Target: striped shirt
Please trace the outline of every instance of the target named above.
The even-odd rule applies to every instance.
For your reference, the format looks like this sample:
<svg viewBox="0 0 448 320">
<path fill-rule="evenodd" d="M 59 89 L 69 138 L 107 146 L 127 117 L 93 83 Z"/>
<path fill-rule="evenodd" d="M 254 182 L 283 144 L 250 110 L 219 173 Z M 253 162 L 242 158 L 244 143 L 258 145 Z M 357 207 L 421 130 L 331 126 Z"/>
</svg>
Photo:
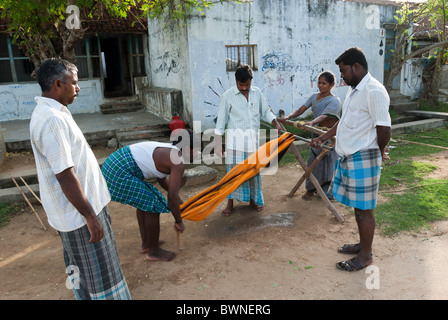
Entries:
<svg viewBox="0 0 448 320">
<path fill-rule="evenodd" d="M 248 101 L 236 86 L 226 91 L 222 96 L 219 107 L 217 122 L 215 130 L 215 134 L 220 135 L 226 134 L 226 149 L 248 152 L 255 152 L 258 148 L 259 138 L 260 118 L 271 124 L 276 117 L 271 110 L 263 94 L 259 88 L 251 86 Z"/>
<path fill-rule="evenodd" d="M 42 97 L 35 97 L 37 105 L 33 112 L 30 123 L 30 138 L 35 159 L 39 182 L 40 194 L 44 209 L 47 215 L 49 224 L 58 231 L 67 232 L 82 228 L 86 223 L 84 218 L 68 200 L 63 192 L 55 175 L 69 168 L 73 167 L 86 197 L 97 214 L 109 203 L 110 197 L 105 180 L 101 173 L 97 160 L 80 129 L 67 108 L 53 99 Z"/>
<path fill-rule="evenodd" d="M 383 85 L 368 73 L 355 88 L 350 87 L 347 93 L 345 101 L 342 108 L 342 115 L 337 128 L 335 149 L 338 154 L 342 156 L 350 155 L 362 150 L 378 148 L 376 126 L 391 126 L 391 119 L 388 111 L 390 100 L 389 96 Z"/>
</svg>

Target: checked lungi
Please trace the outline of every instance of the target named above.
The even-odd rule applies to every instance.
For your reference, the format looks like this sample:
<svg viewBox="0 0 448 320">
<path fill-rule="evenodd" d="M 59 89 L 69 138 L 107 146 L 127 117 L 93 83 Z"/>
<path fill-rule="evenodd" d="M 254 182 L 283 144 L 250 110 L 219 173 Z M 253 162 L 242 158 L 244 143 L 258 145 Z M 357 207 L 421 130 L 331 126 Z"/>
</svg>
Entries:
<svg viewBox="0 0 448 320">
<path fill-rule="evenodd" d="M 101 170 L 106 181 L 112 200 L 124 204 L 128 204 L 143 211 L 155 213 L 170 212 L 167 201 L 159 190 L 155 186 L 144 180 L 143 174 L 133 158 L 129 146 L 126 146 L 112 153 L 104 162 Z"/>
<path fill-rule="evenodd" d="M 352 155 L 342 157 L 337 160 L 335 166 L 335 173 L 331 189 L 335 199 L 339 202 L 353 208 L 364 210 L 374 209 L 376 205 L 378 191 L 380 178 L 382 157 L 381 153 L 379 149 L 369 149 L 359 151 Z"/>
<path fill-rule="evenodd" d="M 261 177 L 258 173 L 257 175 L 245 182 L 227 197 L 229 199 L 235 199 L 239 201 L 249 202 L 252 199 L 254 203 L 260 206 L 264 206 L 264 201 L 262 191 L 262 186 Z M 238 164 L 244 161 L 251 153 L 227 149 L 226 151 L 226 155 L 227 173 Z"/>
<path fill-rule="evenodd" d="M 98 216 L 104 231 L 104 236 L 100 241 L 93 243 L 89 242 L 90 238 L 90 234 L 87 225 L 79 229 L 68 232 L 58 232 L 62 239 L 64 259 L 66 266 L 66 272 L 77 300 L 130 300 L 131 296 L 126 282 L 122 272 L 121 266 L 114 236 L 111 226 L 111 220 L 109 211 L 106 206 Z"/>
</svg>

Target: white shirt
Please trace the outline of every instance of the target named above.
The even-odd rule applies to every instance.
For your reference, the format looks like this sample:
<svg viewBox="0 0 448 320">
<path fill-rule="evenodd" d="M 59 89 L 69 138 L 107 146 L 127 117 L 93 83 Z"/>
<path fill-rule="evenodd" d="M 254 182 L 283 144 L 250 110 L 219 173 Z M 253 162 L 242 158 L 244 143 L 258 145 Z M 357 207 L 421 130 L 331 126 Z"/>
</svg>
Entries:
<svg viewBox="0 0 448 320">
<path fill-rule="evenodd" d="M 369 74 L 368 72 L 357 86 L 348 90 L 345 101 L 342 108 L 342 115 L 337 128 L 335 149 L 338 154 L 342 156 L 353 154 L 361 150 L 378 148 L 376 126 L 391 126 L 391 121 L 389 111 L 390 98 L 386 90 L 383 85 Z"/>
<path fill-rule="evenodd" d="M 79 212 L 68 200 L 63 192 L 55 175 L 67 169 L 73 167 L 86 197 L 97 214 L 109 203 L 110 197 L 107 186 L 96 159 L 83 134 L 67 108 L 53 99 L 42 97 L 35 97 L 37 104 L 33 112 L 30 123 L 30 138 L 36 163 L 36 167 L 38 175 L 41 200 L 50 225 L 58 231 L 67 232 L 78 229 L 86 224 L 85 219 Z"/>
<path fill-rule="evenodd" d="M 164 178 L 169 175 L 158 171 L 154 162 L 153 155 L 155 149 L 159 147 L 166 148 L 171 148 L 172 150 L 176 150 L 176 156 L 179 148 L 169 143 L 163 143 L 151 141 L 146 141 L 144 142 L 136 143 L 129 146 L 132 155 L 139 168 L 140 168 L 143 174 L 145 179 L 156 178 Z"/>
<path fill-rule="evenodd" d="M 220 135 L 226 134 L 226 149 L 250 152 L 255 152 L 258 148 L 259 138 L 260 118 L 271 124 L 276 117 L 273 113 L 268 105 L 264 96 L 259 88 L 251 86 L 248 100 L 236 86 L 226 91 L 222 96 L 219 107 L 217 121 L 215 130 L 215 134 Z"/>
</svg>

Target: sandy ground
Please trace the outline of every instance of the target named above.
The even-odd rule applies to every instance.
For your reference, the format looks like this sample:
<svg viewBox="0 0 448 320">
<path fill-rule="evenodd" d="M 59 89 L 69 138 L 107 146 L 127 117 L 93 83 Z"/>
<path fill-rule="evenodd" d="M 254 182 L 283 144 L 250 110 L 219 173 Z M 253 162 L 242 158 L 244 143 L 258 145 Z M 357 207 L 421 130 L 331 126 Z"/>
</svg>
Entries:
<svg viewBox="0 0 448 320">
<path fill-rule="evenodd" d="M 338 222 L 320 199 L 316 197 L 309 201 L 302 200 L 303 185 L 292 199 L 286 196 L 304 171 L 299 167 L 291 165 L 279 168 L 277 174 L 262 177 L 266 205 L 263 212 L 257 213 L 244 204 L 238 202 L 234 214 L 227 218 L 220 215 L 224 202 L 206 219 L 199 222 L 185 221 L 186 230 L 183 235 L 185 250 L 178 251 L 172 215 L 163 213 L 161 220 L 161 239 L 166 241 L 162 248 L 178 252 L 176 258 L 170 262 L 149 262 L 139 253 L 140 239 L 134 208 L 111 202 L 112 225 L 115 233 L 122 265 L 133 299 L 164 300 L 231 300 L 362 299 L 447 299 L 448 223 L 444 221 L 433 224 L 431 229 L 416 233 L 404 233 L 391 237 L 384 237 L 378 229 L 374 241 L 374 263 L 371 269 L 350 273 L 337 270 L 335 263 L 350 257 L 336 253 L 337 247 L 345 243 L 353 243 L 358 240 L 357 226 L 351 209 L 334 202 L 335 207 L 345 220 L 343 224 Z M 8 226 L 0 229 L 0 300 L 16 299 L 31 300 L 51 299 L 74 300 L 73 292 L 65 286 L 66 279 L 60 238 L 52 228 L 44 231 L 30 209 L 26 206 L 24 211 L 15 215 Z M 442 152 L 430 159 L 424 158 L 440 167 L 433 175 L 440 178 L 448 178 L 448 152 Z M 33 165 L 26 155 L 7 160 L 0 168 L 6 172 Z M 184 200 L 215 182 L 205 185 L 185 187 L 182 193 Z M 45 214 L 41 206 L 35 203 L 38 213 L 47 225 Z"/>
</svg>

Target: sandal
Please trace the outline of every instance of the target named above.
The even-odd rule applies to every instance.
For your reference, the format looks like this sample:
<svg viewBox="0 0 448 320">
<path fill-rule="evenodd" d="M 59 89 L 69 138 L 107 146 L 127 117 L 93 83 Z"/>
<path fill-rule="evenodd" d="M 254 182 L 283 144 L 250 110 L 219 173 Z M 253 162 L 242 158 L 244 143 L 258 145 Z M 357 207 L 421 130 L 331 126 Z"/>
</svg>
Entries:
<svg viewBox="0 0 448 320">
<path fill-rule="evenodd" d="M 354 271 L 358 271 L 368 266 L 370 264 L 362 265 L 361 264 L 357 258 L 358 257 L 355 257 L 349 260 L 336 263 L 337 268 L 344 271 L 350 272 Z"/>
<path fill-rule="evenodd" d="M 341 247 L 340 247 L 336 250 L 340 253 L 347 254 L 358 254 L 360 251 L 360 245 L 359 243 L 357 244 L 346 244 Z"/>
</svg>

